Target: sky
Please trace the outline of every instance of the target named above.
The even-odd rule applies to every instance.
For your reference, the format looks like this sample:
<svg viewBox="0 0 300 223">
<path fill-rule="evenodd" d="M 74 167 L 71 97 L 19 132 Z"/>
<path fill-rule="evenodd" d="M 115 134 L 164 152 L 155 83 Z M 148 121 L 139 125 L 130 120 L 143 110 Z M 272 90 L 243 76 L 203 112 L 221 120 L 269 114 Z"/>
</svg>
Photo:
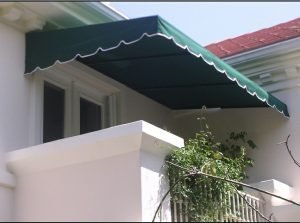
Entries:
<svg viewBox="0 0 300 223">
<path fill-rule="evenodd" d="M 174 2 L 110 2 L 109 4 L 116 9 L 130 18 L 135 18 L 153 15 L 159 15 L 168 21 L 203 46 L 216 42 L 269 27 L 298 18 L 300 15 L 300 2 L 287 3 L 285 2 L 272 2 L 268 3 L 256 2 Z"/>
</svg>

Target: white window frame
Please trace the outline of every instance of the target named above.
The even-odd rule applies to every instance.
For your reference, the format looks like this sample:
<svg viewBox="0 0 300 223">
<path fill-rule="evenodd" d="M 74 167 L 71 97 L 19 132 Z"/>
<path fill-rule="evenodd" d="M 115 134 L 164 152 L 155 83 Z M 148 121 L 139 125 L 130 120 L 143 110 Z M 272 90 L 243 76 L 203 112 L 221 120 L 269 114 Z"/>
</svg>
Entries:
<svg viewBox="0 0 300 223">
<path fill-rule="evenodd" d="M 88 101 L 100 106 L 101 108 L 101 127 L 102 129 L 109 126 L 107 123 L 106 117 L 107 103 L 106 104 L 107 99 L 107 95 L 103 94 L 104 95 L 99 94 L 95 89 L 90 89 L 86 86 L 85 86 L 81 83 L 75 83 L 73 89 L 73 135 L 79 135 L 80 133 L 80 99 L 82 98 Z"/>
<path fill-rule="evenodd" d="M 64 137 L 68 137 L 78 135 L 80 134 L 80 97 L 81 97 L 96 104 L 101 106 L 102 124 L 102 128 L 113 126 L 119 124 L 119 93 L 119 89 L 107 83 L 97 76 L 91 74 L 66 63 L 65 65 L 55 66 L 44 71 L 38 71 L 31 76 L 33 86 L 31 89 L 31 115 L 30 119 L 31 121 L 29 141 L 31 146 L 43 143 L 43 114 L 44 92 L 44 83 L 47 82 L 56 86 L 64 90 L 65 92 L 65 107 L 64 130 Z"/>
</svg>

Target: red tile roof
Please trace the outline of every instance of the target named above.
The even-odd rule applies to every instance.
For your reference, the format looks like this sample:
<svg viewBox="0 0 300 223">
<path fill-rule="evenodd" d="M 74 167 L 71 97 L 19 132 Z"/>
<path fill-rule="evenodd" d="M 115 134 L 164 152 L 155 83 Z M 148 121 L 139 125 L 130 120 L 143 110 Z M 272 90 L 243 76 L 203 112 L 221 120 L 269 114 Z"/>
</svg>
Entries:
<svg viewBox="0 0 300 223">
<path fill-rule="evenodd" d="M 258 31 L 233 38 L 229 39 L 216 43 L 211 44 L 206 46 L 206 48 L 219 57 L 223 58 L 244 52 L 259 48 L 279 42 L 285 41 L 293 38 L 300 37 L 300 18 L 284 23 L 282 23 L 272 27 L 263 29 Z"/>
</svg>

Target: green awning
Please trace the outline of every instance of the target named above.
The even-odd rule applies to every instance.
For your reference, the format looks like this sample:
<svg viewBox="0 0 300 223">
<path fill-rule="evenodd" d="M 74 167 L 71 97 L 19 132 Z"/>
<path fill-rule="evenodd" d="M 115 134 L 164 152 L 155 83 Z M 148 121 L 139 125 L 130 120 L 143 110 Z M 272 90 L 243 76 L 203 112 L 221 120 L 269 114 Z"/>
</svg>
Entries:
<svg viewBox="0 0 300 223">
<path fill-rule="evenodd" d="M 28 33 L 26 37 L 26 75 L 38 70 L 46 69 L 55 64 L 76 60 L 99 71 L 150 98 L 172 109 L 198 109 L 204 105 L 208 108 L 220 107 L 224 108 L 273 107 L 286 116 L 289 116 L 286 105 L 197 43 L 166 21 L 157 16 L 148 17 L 128 20 L 52 31 L 40 31 Z"/>
</svg>

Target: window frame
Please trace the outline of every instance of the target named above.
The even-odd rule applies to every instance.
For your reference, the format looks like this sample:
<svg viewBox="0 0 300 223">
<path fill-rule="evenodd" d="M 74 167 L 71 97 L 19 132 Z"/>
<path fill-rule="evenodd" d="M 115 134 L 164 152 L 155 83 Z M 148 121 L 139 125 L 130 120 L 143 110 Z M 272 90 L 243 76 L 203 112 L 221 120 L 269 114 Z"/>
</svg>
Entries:
<svg viewBox="0 0 300 223">
<path fill-rule="evenodd" d="M 101 108 L 101 127 L 102 129 L 108 127 L 107 122 L 106 111 L 108 106 L 107 103 L 107 95 L 103 94 L 100 94 L 92 88 L 87 88 L 89 87 L 81 83 L 75 83 L 73 89 L 73 126 L 73 134 L 75 135 L 79 135 L 80 133 L 80 98 L 82 98 L 95 104 L 100 106 Z"/>
<path fill-rule="evenodd" d="M 96 104 L 101 106 L 102 124 L 102 128 L 110 127 L 119 124 L 119 93 L 119 89 L 109 84 L 105 81 L 101 79 L 101 73 L 98 77 L 75 67 L 71 65 L 65 64 L 63 65 L 55 66 L 49 69 L 43 71 L 39 71 L 31 75 L 30 79 L 32 79 L 33 86 L 30 93 L 31 97 L 30 103 L 31 103 L 29 135 L 29 145 L 35 145 L 43 143 L 43 113 L 44 93 L 44 83 L 47 82 L 60 88 L 65 91 L 65 106 L 64 129 L 64 138 L 81 134 L 80 133 L 80 97 L 81 97 Z"/>
<path fill-rule="evenodd" d="M 58 88 L 64 92 L 64 108 L 63 121 L 64 119 L 63 128 L 63 138 L 65 138 L 67 133 L 67 129 L 66 127 L 68 123 L 67 123 L 66 119 L 67 113 L 66 108 L 67 110 L 66 100 L 68 97 L 66 96 L 67 92 L 67 87 L 63 88 L 62 86 L 58 86 L 58 83 L 54 84 L 52 81 L 44 80 L 43 83 L 43 100 L 42 123 L 42 133 L 41 135 L 43 143 L 44 143 L 44 113 L 45 115 L 44 107 L 45 109 L 44 102 L 45 84 L 51 85 L 57 88 Z"/>
</svg>

